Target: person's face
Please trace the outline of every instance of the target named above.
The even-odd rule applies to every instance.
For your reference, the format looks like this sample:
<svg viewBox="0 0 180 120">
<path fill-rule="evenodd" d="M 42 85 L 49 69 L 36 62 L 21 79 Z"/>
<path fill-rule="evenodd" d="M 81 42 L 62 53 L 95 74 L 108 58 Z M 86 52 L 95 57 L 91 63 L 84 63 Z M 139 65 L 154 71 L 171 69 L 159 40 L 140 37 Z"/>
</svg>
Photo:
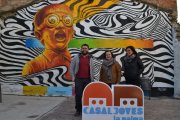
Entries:
<svg viewBox="0 0 180 120">
<path fill-rule="evenodd" d="M 105 55 L 107 60 L 111 60 L 112 59 L 112 55 L 111 52 L 106 52 L 106 54 Z"/>
<path fill-rule="evenodd" d="M 35 30 L 35 35 L 45 47 L 47 49 L 59 50 L 63 50 L 63 49 L 67 48 L 69 42 L 73 37 L 73 20 L 71 16 L 66 13 L 60 12 L 52 12 L 52 13 L 48 15 L 44 18 L 44 22 L 41 24 L 39 28 L 41 27 L 43 29 L 38 31 L 38 27 L 36 31 Z"/>
<path fill-rule="evenodd" d="M 133 52 L 130 48 L 127 48 L 126 51 L 127 55 L 130 56 L 134 53 Z"/>
<path fill-rule="evenodd" d="M 83 55 L 87 55 L 89 52 L 89 48 L 86 46 L 82 46 L 81 48 L 81 52 Z"/>
</svg>

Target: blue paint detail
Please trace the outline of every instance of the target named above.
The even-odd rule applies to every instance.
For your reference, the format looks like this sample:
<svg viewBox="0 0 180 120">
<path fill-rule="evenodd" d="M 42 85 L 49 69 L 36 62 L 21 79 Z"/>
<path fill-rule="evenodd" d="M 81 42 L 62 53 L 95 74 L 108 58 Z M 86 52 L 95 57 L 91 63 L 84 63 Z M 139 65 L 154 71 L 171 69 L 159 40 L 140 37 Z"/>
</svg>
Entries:
<svg viewBox="0 0 180 120">
<path fill-rule="evenodd" d="M 72 96 L 72 87 L 48 87 L 48 90 L 47 95 L 50 96 L 62 96 L 60 95 L 65 96 Z"/>
<path fill-rule="evenodd" d="M 27 38 L 25 43 L 27 48 L 44 48 L 44 46 L 40 43 L 38 39 L 34 38 Z"/>
</svg>

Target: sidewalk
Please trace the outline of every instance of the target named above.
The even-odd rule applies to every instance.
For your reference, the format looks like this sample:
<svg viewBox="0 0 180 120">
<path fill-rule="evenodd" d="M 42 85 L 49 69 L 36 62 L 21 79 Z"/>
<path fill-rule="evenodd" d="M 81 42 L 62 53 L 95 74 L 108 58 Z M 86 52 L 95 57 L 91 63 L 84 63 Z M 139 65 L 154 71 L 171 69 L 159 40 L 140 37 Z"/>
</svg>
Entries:
<svg viewBox="0 0 180 120">
<path fill-rule="evenodd" d="M 41 116 L 42 116 L 48 112 L 52 110 L 57 106 L 58 106 L 68 98 L 66 97 L 45 97 L 27 96 L 7 95 L 2 95 L 2 103 L 0 103 L 0 120 L 35 120 Z"/>
<path fill-rule="evenodd" d="M 151 98 L 151 100 L 149 100 L 146 98 L 144 102 L 145 114 L 145 120 L 180 120 L 180 100 L 175 99 L 166 97 L 154 97 L 156 98 Z M 38 119 L 36 120 L 81 120 L 81 117 L 74 117 L 73 115 L 75 111 L 74 108 L 74 98 L 72 97 L 70 97 L 60 105 L 56 106 L 56 108 L 46 114 L 42 116 Z"/>
<path fill-rule="evenodd" d="M 81 116 L 77 117 L 74 116 L 75 110 L 75 102 L 74 97 L 70 97 L 65 100 L 67 101 L 65 101 L 61 104 L 57 106 L 51 111 L 50 111 L 39 118 L 36 120 L 81 120 Z"/>
<path fill-rule="evenodd" d="M 81 117 L 74 117 L 73 115 L 75 111 L 74 106 L 74 97 L 40 97 L 24 96 L 4 95 L 3 96 L 3 103 L 0 103 L 0 120 L 81 120 Z M 144 103 L 145 113 L 145 120 L 180 120 L 180 100 L 175 99 L 167 97 L 152 97 L 149 101 L 146 97 Z"/>
</svg>

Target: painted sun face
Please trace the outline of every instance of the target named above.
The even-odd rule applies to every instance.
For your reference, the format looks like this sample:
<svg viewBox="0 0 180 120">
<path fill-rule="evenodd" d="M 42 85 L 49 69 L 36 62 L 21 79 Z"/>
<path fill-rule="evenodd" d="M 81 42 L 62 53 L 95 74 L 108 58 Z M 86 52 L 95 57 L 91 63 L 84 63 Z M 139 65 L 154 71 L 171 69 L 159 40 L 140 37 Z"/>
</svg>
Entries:
<svg viewBox="0 0 180 120">
<path fill-rule="evenodd" d="M 56 10 L 52 11 L 51 9 L 51 13 L 49 13 L 45 16 L 43 21 L 39 26 L 35 26 L 35 35 L 45 47 L 45 48 L 55 50 L 62 50 L 66 48 L 67 48 L 69 42 L 73 37 L 73 19 L 71 15 L 66 12 L 59 12 Z"/>
</svg>

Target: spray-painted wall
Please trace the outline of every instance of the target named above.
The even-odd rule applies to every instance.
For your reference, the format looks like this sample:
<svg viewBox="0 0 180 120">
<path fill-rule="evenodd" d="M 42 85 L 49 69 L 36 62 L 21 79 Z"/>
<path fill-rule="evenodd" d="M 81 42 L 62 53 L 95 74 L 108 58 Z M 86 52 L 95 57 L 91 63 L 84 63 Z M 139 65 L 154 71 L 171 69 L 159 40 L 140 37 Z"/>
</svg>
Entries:
<svg viewBox="0 0 180 120">
<path fill-rule="evenodd" d="M 73 0 L 68 1 L 60 0 L 47 0 L 22 9 L 18 11 L 15 16 L 12 16 L 5 19 L 1 29 L 0 52 L 0 82 L 4 85 L 13 85 L 12 90 L 16 88 L 14 85 L 18 85 L 17 89 L 21 89 L 25 92 L 29 86 L 44 86 L 49 88 L 42 88 L 47 92 L 52 86 L 52 89 L 57 86 L 63 86 L 68 88 L 74 83 L 63 75 L 70 69 L 65 65 L 53 66 L 47 69 L 42 70 L 27 76 L 22 76 L 22 72 L 24 67 L 27 62 L 35 58 L 43 52 L 45 48 L 37 42 L 34 32 L 35 30 L 33 23 L 35 14 L 42 8 L 51 4 L 57 4 L 61 3 L 67 5 L 72 11 L 74 21 L 73 22 L 74 35 L 72 40 L 69 44 L 69 52 L 72 57 L 80 52 L 79 46 L 81 43 L 88 42 L 91 48 L 90 53 L 95 57 L 96 65 L 95 79 L 98 80 L 101 61 L 104 52 L 108 49 L 112 50 L 112 51 L 115 56 L 117 61 L 120 62 L 120 58 L 125 54 L 124 48 L 128 45 L 134 45 L 145 65 L 145 69 L 143 75 L 149 77 L 154 89 L 158 92 L 165 91 L 172 92 L 174 87 L 174 59 L 173 36 L 171 23 L 167 13 L 154 9 L 147 5 L 129 0 L 122 1 L 116 0 L 111 1 L 101 0 L 83 0 L 79 1 Z M 149 39 L 153 40 L 153 47 L 151 47 L 151 43 L 146 43 Z M 127 43 L 135 41 L 137 39 L 137 43 Z M 103 41 L 98 45 L 99 40 Z M 115 41 L 118 41 L 119 47 Z M 111 45 L 111 48 L 107 47 Z M 142 44 L 141 40 L 143 39 Z"/>
</svg>

